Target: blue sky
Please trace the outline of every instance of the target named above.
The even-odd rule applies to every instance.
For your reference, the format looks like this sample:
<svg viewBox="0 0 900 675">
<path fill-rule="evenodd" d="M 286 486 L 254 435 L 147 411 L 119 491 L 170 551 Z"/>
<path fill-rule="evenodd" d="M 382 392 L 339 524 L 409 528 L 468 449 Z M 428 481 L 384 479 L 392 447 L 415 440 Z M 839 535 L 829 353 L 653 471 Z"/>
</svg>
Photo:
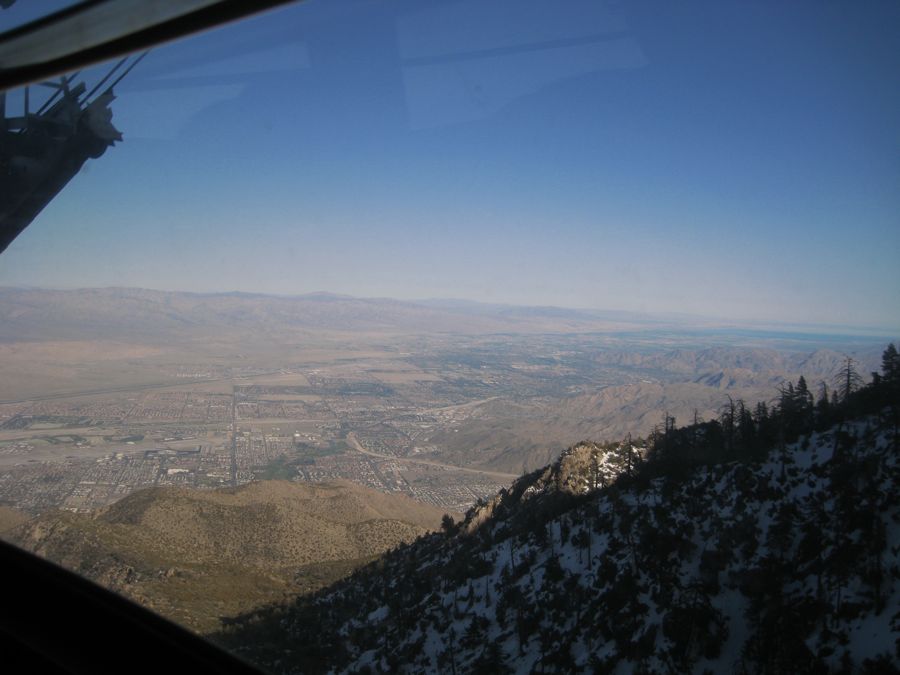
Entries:
<svg viewBox="0 0 900 675">
<path fill-rule="evenodd" d="M 740 319 L 900 327 L 900 47 L 900 4 L 893 2 L 574 2 L 548 1 L 364 2 L 312 0 L 155 50 L 120 85 L 113 118 L 126 140 L 84 169 L 0 259 L 0 284 L 63 287 L 118 285 L 204 291 L 237 290 L 292 294 L 323 290 L 357 295 L 405 298 L 453 297 L 494 302 L 691 313 Z"/>
</svg>

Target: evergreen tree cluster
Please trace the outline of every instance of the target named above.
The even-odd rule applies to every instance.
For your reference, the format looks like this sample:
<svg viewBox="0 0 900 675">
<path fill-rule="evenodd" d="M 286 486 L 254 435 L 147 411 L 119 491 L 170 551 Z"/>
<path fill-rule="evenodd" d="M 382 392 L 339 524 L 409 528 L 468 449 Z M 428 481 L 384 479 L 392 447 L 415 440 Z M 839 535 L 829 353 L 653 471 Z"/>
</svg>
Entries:
<svg viewBox="0 0 900 675">
<path fill-rule="evenodd" d="M 648 461 L 644 468 L 651 476 L 685 471 L 698 464 L 760 460 L 771 448 L 783 448 L 801 436 L 824 430 L 858 416 L 872 414 L 880 416 L 897 430 L 900 410 L 900 356 L 895 346 L 890 343 L 883 353 L 881 373 L 872 373 L 870 382 L 866 383 L 856 369 L 856 362 L 849 356 L 831 382 L 819 382 L 817 395 L 813 393 L 802 374 L 796 383 L 788 381 L 780 386 L 774 401 L 749 404 L 741 399 L 728 398 L 720 409 L 717 419 L 701 422 L 695 413 L 693 423 L 685 427 L 677 428 L 674 418 L 666 414 L 662 425 L 650 435 Z"/>
</svg>

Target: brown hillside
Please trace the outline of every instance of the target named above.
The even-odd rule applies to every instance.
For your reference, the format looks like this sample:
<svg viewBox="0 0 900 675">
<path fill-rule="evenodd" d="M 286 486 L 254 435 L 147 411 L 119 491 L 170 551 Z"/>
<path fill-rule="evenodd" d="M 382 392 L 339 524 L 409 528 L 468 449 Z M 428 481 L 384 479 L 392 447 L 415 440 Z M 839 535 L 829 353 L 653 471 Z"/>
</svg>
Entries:
<svg viewBox="0 0 900 675">
<path fill-rule="evenodd" d="M 218 628 L 220 619 L 294 594 L 318 588 L 348 573 L 360 563 L 438 527 L 444 511 L 402 497 L 382 494 L 347 482 L 311 485 L 277 481 L 265 481 L 234 488 L 206 492 L 184 488 L 155 488 L 139 491 L 93 514 L 47 513 L 7 534 L 17 544 L 79 572 L 202 633 Z"/>
</svg>

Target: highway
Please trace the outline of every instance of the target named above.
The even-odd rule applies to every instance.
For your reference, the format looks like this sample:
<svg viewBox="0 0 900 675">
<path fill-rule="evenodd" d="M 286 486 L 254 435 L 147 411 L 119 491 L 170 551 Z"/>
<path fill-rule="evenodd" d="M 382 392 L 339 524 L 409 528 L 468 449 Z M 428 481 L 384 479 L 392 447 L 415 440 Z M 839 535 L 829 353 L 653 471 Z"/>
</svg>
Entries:
<svg viewBox="0 0 900 675">
<path fill-rule="evenodd" d="M 353 432 L 347 433 L 347 443 L 356 450 L 363 454 L 382 459 L 386 459 L 413 463 L 480 475 L 505 482 L 508 482 L 519 478 L 521 476 L 512 474 L 458 466 L 421 458 L 407 457 L 400 457 L 373 452 L 365 448 L 358 440 Z"/>
</svg>

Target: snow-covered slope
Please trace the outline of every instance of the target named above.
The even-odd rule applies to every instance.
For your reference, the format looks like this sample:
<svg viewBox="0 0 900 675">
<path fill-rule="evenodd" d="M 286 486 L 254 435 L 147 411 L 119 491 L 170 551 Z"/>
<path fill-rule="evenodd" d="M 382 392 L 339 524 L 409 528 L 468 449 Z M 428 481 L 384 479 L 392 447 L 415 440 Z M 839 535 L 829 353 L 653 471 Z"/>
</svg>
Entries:
<svg viewBox="0 0 900 675">
<path fill-rule="evenodd" d="M 397 550 L 316 597 L 299 600 L 296 606 L 258 615 L 225 638 L 233 646 L 254 645 L 244 653 L 276 672 L 517 672 L 893 672 L 897 666 L 900 625 L 900 521 L 896 432 L 869 417 L 800 439 L 761 463 L 728 463 L 695 468 L 685 475 L 652 478 L 632 468 L 644 450 L 627 444 L 612 446 L 581 444 L 567 451 L 553 467 L 526 476 L 488 503 L 470 510 L 465 522 Z"/>
</svg>

